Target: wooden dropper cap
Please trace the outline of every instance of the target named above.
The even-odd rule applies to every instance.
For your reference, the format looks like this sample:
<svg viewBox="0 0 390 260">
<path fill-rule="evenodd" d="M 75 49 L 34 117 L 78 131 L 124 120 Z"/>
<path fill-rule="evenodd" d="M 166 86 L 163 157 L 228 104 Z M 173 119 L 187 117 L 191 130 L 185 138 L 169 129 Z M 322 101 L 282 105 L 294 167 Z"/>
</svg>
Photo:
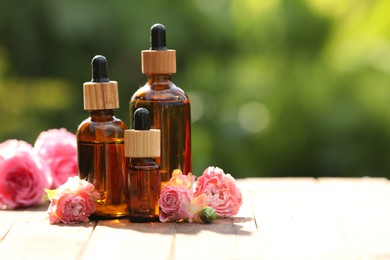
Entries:
<svg viewBox="0 0 390 260">
<path fill-rule="evenodd" d="M 98 110 L 115 109 L 119 108 L 118 85 L 116 81 L 110 81 L 107 75 L 108 67 L 107 60 L 104 56 L 100 55 L 96 55 L 92 60 L 91 64 L 92 70 L 92 78 L 91 82 L 86 82 L 83 84 L 84 106 L 84 110 Z"/>
<path fill-rule="evenodd" d="M 166 42 L 166 32 L 165 27 L 161 24 L 154 24 L 151 28 L 150 37 L 150 41 L 151 45 L 150 50 L 143 50 L 141 53 L 142 69 L 142 73 L 147 75 L 160 74 L 176 74 L 176 51 L 167 49 Z"/>
<path fill-rule="evenodd" d="M 124 139 L 125 153 L 125 157 L 132 158 L 155 158 L 160 156 L 160 130 L 156 129 L 150 129 L 150 118 L 148 110 L 144 108 L 138 108 L 134 114 L 134 129 L 129 130 L 125 130 Z"/>
</svg>

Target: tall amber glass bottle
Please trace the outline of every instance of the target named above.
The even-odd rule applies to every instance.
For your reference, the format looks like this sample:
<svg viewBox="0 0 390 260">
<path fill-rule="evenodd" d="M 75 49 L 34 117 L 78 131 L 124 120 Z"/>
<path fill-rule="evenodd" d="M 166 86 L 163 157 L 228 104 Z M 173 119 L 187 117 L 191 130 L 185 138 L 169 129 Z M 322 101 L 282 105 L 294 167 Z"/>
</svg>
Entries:
<svg viewBox="0 0 390 260">
<path fill-rule="evenodd" d="M 83 84 L 84 102 L 84 109 L 90 111 L 90 117 L 84 120 L 79 126 L 77 132 L 77 142 L 79 174 L 80 178 L 91 182 L 100 193 L 100 198 L 97 202 L 97 209 L 93 215 L 96 218 L 113 218 L 127 216 L 126 189 L 124 147 L 124 132 L 126 128 L 126 124 L 114 116 L 114 109 L 119 108 L 118 91 L 118 85 L 116 81 L 110 81 L 107 75 L 107 61 L 104 56 L 98 55 L 92 59 L 92 81 Z"/>
<path fill-rule="evenodd" d="M 149 111 L 151 119 L 151 128 L 157 129 L 161 129 L 161 156 L 157 158 L 157 162 L 160 166 L 161 178 L 163 184 L 169 180 L 174 169 L 180 169 L 185 174 L 192 171 L 191 144 L 191 130 L 190 101 L 185 92 L 174 84 L 171 80 L 171 76 L 176 73 L 176 51 L 167 49 L 166 44 L 166 36 L 165 27 L 160 24 L 154 24 L 151 29 L 151 49 L 142 51 L 142 73 L 148 76 L 148 82 L 135 92 L 130 101 L 130 123 L 132 123 L 135 110 L 141 107 L 145 108 Z"/>
</svg>

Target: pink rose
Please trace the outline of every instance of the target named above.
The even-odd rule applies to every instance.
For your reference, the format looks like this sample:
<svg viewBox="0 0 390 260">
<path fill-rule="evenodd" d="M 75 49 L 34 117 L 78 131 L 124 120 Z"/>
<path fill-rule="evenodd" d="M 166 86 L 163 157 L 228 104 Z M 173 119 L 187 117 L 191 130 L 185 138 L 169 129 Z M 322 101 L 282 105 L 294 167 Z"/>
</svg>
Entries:
<svg viewBox="0 0 390 260">
<path fill-rule="evenodd" d="M 195 181 L 196 176 L 193 176 L 191 172 L 184 176 L 180 170 L 174 170 L 171 178 L 169 182 L 165 185 L 160 194 L 159 205 L 161 210 L 159 218 L 161 222 L 186 220 L 191 221 L 198 219 L 200 207 L 205 206 L 205 198 L 201 197 L 194 199 L 194 194 L 193 185 Z"/>
<path fill-rule="evenodd" d="M 192 194 L 186 190 L 178 187 L 172 186 L 165 186 L 161 192 L 159 200 L 159 205 L 161 210 L 159 218 L 161 222 L 173 221 L 185 219 L 189 219 L 191 217 L 190 208 L 191 202 L 193 198 L 193 192 Z"/>
<path fill-rule="evenodd" d="M 52 172 L 53 180 L 53 188 L 55 188 L 67 181 L 69 177 L 77 176 L 78 172 L 77 159 L 77 143 L 75 134 L 72 133 L 63 128 L 59 129 L 52 129 L 41 133 L 38 137 L 34 145 L 34 149 L 39 155 L 45 159 L 50 168 Z"/>
<path fill-rule="evenodd" d="M 9 140 L 0 144 L 0 157 L 2 158 L 0 161 L 0 207 L 4 209 L 8 208 L 11 209 L 32 206 L 42 202 L 44 195 L 44 189 L 51 187 L 52 181 L 50 174 L 50 169 L 43 159 L 34 153 L 31 145 L 23 141 L 13 140 Z"/>
<path fill-rule="evenodd" d="M 207 205 L 215 209 L 217 217 L 231 217 L 237 214 L 239 210 L 242 203 L 242 195 L 240 189 L 236 185 L 234 178 L 229 174 L 225 174 L 221 168 L 215 167 L 208 167 L 204 172 L 201 177 L 198 178 L 198 182 L 197 186 L 195 190 L 195 197 L 203 193 L 206 194 L 207 198 L 206 201 Z"/>
<path fill-rule="evenodd" d="M 96 201 L 99 197 L 99 191 L 98 193 L 92 183 L 82 180 L 77 176 L 75 177 L 69 177 L 68 181 L 55 190 L 47 190 L 48 197 L 51 202 L 48 209 L 49 220 L 51 224 L 56 223 L 72 224 L 82 222 L 89 222 L 89 217 L 96 209 Z"/>
</svg>

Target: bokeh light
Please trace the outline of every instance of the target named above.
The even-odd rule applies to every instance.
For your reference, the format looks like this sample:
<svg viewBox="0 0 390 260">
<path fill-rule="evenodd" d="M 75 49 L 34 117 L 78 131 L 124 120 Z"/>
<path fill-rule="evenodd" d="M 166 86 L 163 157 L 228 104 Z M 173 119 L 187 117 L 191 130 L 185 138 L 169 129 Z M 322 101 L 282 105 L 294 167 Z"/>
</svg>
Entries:
<svg viewBox="0 0 390 260">
<path fill-rule="evenodd" d="M 41 131 L 63 127 L 75 132 L 79 123 L 88 116 L 88 111 L 83 111 L 82 84 L 91 79 L 90 62 L 94 55 L 101 54 L 107 57 L 109 64 L 109 78 L 119 82 L 120 106 L 115 115 L 128 123 L 129 119 L 128 103 L 133 93 L 146 82 L 146 76 L 141 74 L 140 50 L 149 49 L 149 29 L 155 22 L 163 23 L 167 29 L 167 46 L 177 50 L 177 72 L 172 78 L 174 83 L 185 91 L 191 99 L 193 167 L 197 174 L 210 165 L 219 166 L 236 177 L 263 176 L 390 176 L 390 26 L 390 0 L 228 0 L 150 1 L 128 2 L 120 0 L 102 2 L 90 1 L 38 1 L 21 3 L 9 0 L 0 0 L 0 112 L 3 122 L 0 127 L 0 141 L 12 138 L 25 140 L 32 143 Z"/>
</svg>

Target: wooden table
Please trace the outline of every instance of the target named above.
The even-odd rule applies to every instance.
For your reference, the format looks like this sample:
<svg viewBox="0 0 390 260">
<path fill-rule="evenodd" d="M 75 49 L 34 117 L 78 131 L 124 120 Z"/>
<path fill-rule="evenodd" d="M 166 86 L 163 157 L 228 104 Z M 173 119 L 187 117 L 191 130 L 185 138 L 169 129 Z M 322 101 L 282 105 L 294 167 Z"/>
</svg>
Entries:
<svg viewBox="0 0 390 260">
<path fill-rule="evenodd" d="M 45 212 L 47 206 L 14 211 L 0 211 L 0 259 L 113 259 L 211 259 L 215 260 L 236 259 L 390 259 L 390 180 L 375 178 L 337 179 L 290 178 L 257 178 L 237 180 L 243 193 L 244 202 L 238 215 L 231 219 L 218 219 L 212 224 L 174 223 L 149 223 L 143 224 L 131 223 L 126 219 L 100 221 L 70 226 L 49 224 Z"/>
</svg>

